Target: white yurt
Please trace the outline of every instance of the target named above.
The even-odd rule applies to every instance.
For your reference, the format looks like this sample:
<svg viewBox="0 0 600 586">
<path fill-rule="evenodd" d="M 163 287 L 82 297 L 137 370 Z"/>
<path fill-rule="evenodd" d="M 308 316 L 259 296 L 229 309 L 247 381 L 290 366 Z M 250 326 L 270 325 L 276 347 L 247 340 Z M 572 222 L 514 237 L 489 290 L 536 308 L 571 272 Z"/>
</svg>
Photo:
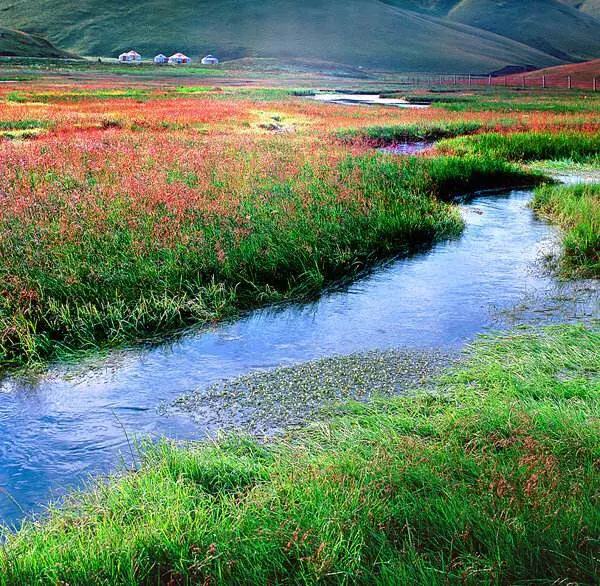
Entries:
<svg viewBox="0 0 600 586">
<path fill-rule="evenodd" d="M 191 62 L 191 58 L 179 52 L 173 55 L 168 59 L 168 63 L 174 65 L 188 64 Z"/>
<path fill-rule="evenodd" d="M 163 54 L 159 54 L 155 56 L 153 61 L 154 61 L 155 64 L 164 64 L 168 63 L 168 57 Z"/>
<path fill-rule="evenodd" d="M 142 58 L 140 54 L 133 50 L 125 53 L 119 54 L 118 61 L 122 63 L 126 63 L 141 62 Z"/>
<path fill-rule="evenodd" d="M 202 64 L 207 65 L 214 65 L 219 64 L 219 59 L 212 55 L 207 55 L 201 60 Z"/>
</svg>

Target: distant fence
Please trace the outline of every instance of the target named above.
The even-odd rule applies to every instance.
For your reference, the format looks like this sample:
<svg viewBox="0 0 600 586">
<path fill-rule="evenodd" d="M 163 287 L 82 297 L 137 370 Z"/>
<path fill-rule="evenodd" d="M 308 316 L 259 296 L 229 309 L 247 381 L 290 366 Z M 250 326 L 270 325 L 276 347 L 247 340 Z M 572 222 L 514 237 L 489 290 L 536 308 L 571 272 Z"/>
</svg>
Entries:
<svg viewBox="0 0 600 586">
<path fill-rule="evenodd" d="M 582 90 L 600 92 L 600 75 L 589 75 L 579 74 L 575 76 L 555 74 L 548 75 L 531 73 L 520 75 L 513 74 L 505 76 L 465 74 L 410 74 L 402 77 L 400 83 L 416 87 L 453 86 L 481 86 L 516 88 Z"/>
</svg>

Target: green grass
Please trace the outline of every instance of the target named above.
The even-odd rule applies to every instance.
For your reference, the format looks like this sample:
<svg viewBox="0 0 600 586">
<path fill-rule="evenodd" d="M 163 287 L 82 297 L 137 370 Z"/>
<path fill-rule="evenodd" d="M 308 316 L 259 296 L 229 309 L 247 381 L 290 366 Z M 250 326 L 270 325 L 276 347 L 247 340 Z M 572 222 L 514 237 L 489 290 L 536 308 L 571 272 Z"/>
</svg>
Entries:
<svg viewBox="0 0 600 586">
<path fill-rule="evenodd" d="M 578 96 L 585 99 L 576 100 L 563 98 L 554 91 L 549 95 L 542 95 L 538 92 L 527 92 L 527 97 L 515 96 L 513 89 L 511 94 L 503 90 L 492 89 L 488 95 L 484 93 L 471 97 L 464 97 L 453 99 L 440 97 L 433 102 L 435 106 L 453 112 L 500 112 L 504 113 L 519 112 L 544 112 L 558 114 L 568 114 L 598 112 L 600 108 L 600 100 L 594 96 L 589 97 L 582 93 Z M 415 101 L 423 101 L 423 95 L 420 99 L 414 98 Z M 426 96 L 424 100 L 429 101 L 431 96 Z"/>
<path fill-rule="evenodd" d="M 578 162 L 568 159 L 535 161 L 528 166 L 538 171 L 548 173 L 554 173 L 579 174 L 584 176 L 592 174 L 600 174 L 600 155 L 596 155 L 585 158 L 584 162 Z"/>
<path fill-rule="evenodd" d="M 496 80 L 493 87 L 475 85 L 467 90 L 464 86 L 431 89 L 426 92 L 404 94 L 396 90 L 387 93 L 386 97 L 404 98 L 413 103 L 428 103 L 437 108 L 455 112 L 487 112 L 516 113 L 541 112 L 558 114 L 595 113 L 600 112 L 600 95 L 578 90 L 567 91 L 558 89 L 548 89 L 544 90 L 536 89 L 530 86 L 526 89 L 505 88 L 501 86 L 502 80 Z M 585 120 L 589 122 L 589 117 Z"/>
<path fill-rule="evenodd" d="M 434 88 L 427 91 L 408 93 L 396 90 L 385 93 L 385 97 L 398 98 L 403 98 L 412 103 L 420 104 L 427 103 L 437 108 L 455 112 L 485 112 L 518 113 L 541 112 L 558 114 L 595 113 L 600 112 L 600 95 L 579 90 L 573 90 L 547 89 L 543 91 L 529 87 L 525 89 L 504 88 L 500 85 L 501 81 L 496 80 L 493 87 L 477 85 L 467 89 L 464 85 Z"/>
<path fill-rule="evenodd" d="M 381 257 L 396 254 L 414 246 L 457 235 L 463 226 L 457 208 L 442 201 L 457 193 L 479 188 L 539 182 L 539 176 L 528 175 L 518 167 L 484 158 L 393 159 L 377 155 L 346 159 L 334 174 L 336 184 L 325 181 L 309 167 L 293 181 L 268 183 L 243 197 L 237 220 L 210 221 L 189 212 L 178 224 L 178 245 L 158 246 L 152 234 L 170 217 L 167 208 L 136 217 L 135 225 L 123 220 L 131 215 L 126 199 L 97 204 L 110 206 L 103 230 L 83 229 L 79 241 L 62 244 L 59 220 L 39 226 L 29 219 L 6 218 L 0 223 L 6 235 L 0 249 L 0 275 L 11 275 L 0 303 L 0 364 L 7 365 L 59 357 L 72 352 L 125 344 L 191 324 L 226 317 L 241 309 L 283 299 L 315 295 L 328 283 L 356 272 Z M 69 192 L 77 186 L 70 178 L 56 176 L 49 188 L 51 193 Z M 339 189 L 355 185 L 359 176 L 361 198 L 339 203 Z M 49 198 L 39 213 L 52 218 L 54 206 L 62 206 L 60 199 Z M 307 204 L 301 194 L 311 193 Z M 40 179 L 31 173 L 32 185 Z"/>
<path fill-rule="evenodd" d="M 138 81 L 147 80 L 185 78 L 200 78 L 211 77 L 228 78 L 231 74 L 222 68 L 203 66 L 197 63 L 184 67 L 157 67 L 150 60 L 141 64 L 129 65 L 120 64 L 114 59 L 83 58 L 73 59 L 63 59 L 16 57 L 0 57 L 0 68 L 6 78 L 12 80 L 20 78 L 26 81 L 45 73 L 82 73 L 92 77 L 96 74 L 112 75 L 133 78 Z M 15 73 L 9 75 L 10 71 Z"/>
<path fill-rule="evenodd" d="M 337 137 L 344 142 L 350 142 L 361 140 L 378 145 L 384 145 L 400 141 L 422 141 L 435 140 L 471 134 L 481 129 L 483 125 L 478 122 L 450 122 L 438 121 L 415 124 L 409 124 L 393 126 L 376 126 L 357 129 L 344 129 L 337 132 Z"/>
<path fill-rule="evenodd" d="M 584 174 L 596 171 L 600 149 L 600 134 L 566 132 L 521 132 L 509 134 L 486 133 L 440 141 L 437 145 L 438 152 L 460 156 L 472 156 L 485 155 L 505 160 L 525 162 L 534 161 L 534 167 L 545 170 L 562 171 L 575 171 Z M 564 229 L 563 242 L 562 271 L 565 276 L 600 276 L 600 185 L 594 184 L 573 186 L 545 186 L 537 189 L 533 203 L 534 209 L 560 226 Z"/>
<path fill-rule="evenodd" d="M 20 119 L 22 120 L 10 121 L 0 121 L 0 138 L 2 137 L 10 139 L 26 139 L 33 138 L 45 132 L 47 129 L 52 127 L 51 123 L 47 121 L 27 119 Z"/>
<path fill-rule="evenodd" d="M 561 186 L 546 186 L 537 188 L 532 204 L 534 210 L 558 224 L 563 230 L 563 251 L 561 267 L 564 275 L 571 276 L 587 276 L 600 278 L 600 183 L 589 185 Z"/>
<path fill-rule="evenodd" d="M 16 56 L 31 57 L 54 58 L 69 58 L 74 56 L 64 51 L 60 50 L 47 40 L 39 36 L 30 34 L 17 30 L 0 27 L 0 56 Z"/>
<path fill-rule="evenodd" d="M 19 103 L 35 102 L 44 103 L 77 102 L 85 100 L 109 100 L 118 99 L 147 100 L 152 98 L 159 99 L 165 95 L 147 89 L 139 88 L 126 88 L 124 89 L 105 89 L 97 90 L 93 89 L 77 90 L 72 89 L 67 92 L 57 92 L 53 93 L 16 91 L 8 93 L 6 98 L 8 102 Z"/>
<path fill-rule="evenodd" d="M 48 122 L 39 120 L 27 119 L 19 119 L 21 120 L 7 121 L 0 121 L 0 132 L 4 131 L 19 130 L 24 130 L 40 128 L 44 128 L 48 127 Z"/>
<path fill-rule="evenodd" d="M 559 159 L 566 159 L 579 163 L 583 163 L 592 158 L 596 158 L 600 152 L 600 133 L 590 134 L 569 131 L 555 132 L 535 132 L 531 131 L 506 134 L 494 133 L 484 133 L 466 137 L 462 137 L 440 141 L 437 146 L 438 151 L 444 154 L 452 154 L 456 156 L 473 156 L 482 155 L 512 161 L 533 161 Z"/>
<path fill-rule="evenodd" d="M 434 585 L 439 584 L 594 583 L 600 571 L 600 476 L 597 469 L 600 453 L 600 365 L 597 359 L 600 333 L 575 326 L 556 326 L 538 333 L 525 332 L 477 341 L 470 358 L 440 383 L 441 393 L 389 400 L 367 405 L 349 405 L 331 422 L 264 445 L 240 437 L 180 448 L 165 442 L 148 447 L 139 470 L 91 487 L 39 522 L 27 522 L 17 534 L 9 534 L 0 562 L 0 584 L 6 586 L 67 583 L 72 586 L 102 584 L 397 584 Z"/>
</svg>

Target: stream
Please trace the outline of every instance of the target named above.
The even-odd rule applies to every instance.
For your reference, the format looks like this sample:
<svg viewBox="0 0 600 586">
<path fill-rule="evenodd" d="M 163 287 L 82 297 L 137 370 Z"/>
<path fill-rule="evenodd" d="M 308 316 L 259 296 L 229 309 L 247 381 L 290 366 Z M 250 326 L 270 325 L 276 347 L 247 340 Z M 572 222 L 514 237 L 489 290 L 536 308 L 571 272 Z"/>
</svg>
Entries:
<svg viewBox="0 0 600 586">
<path fill-rule="evenodd" d="M 314 302 L 273 307 L 251 312 L 237 320 L 208 329 L 192 330 L 175 340 L 152 347 L 118 351 L 71 365 L 54 366 L 45 373 L 12 375 L 0 380 L 0 520 L 12 526 L 30 512 L 43 510 L 44 503 L 61 496 L 68 488 L 80 486 L 90 475 L 108 474 L 130 458 L 128 438 L 150 436 L 202 439 L 211 429 L 212 414 L 209 408 L 199 420 L 182 411 L 167 409 L 182 393 L 204 389 L 217 382 L 264 369 L 300 363 L 324 357 L 393 348 L 456 352 L 482 332 L 524 324 L 544 324 L 556 321 L 576 321 L 598 318 L 599 283 L 591 281 L 560 282 L 551 276 L 541 259 L 556 248 L 556 231 L 551 225 L 535 218 L 528 206 L 531 190 L 516 190 L 476 195 L 460 206 L 467 226 L 458 239 L 442 242 L 411 256 L 388 261 L 349 285 L 329 290 Z"/>
<path fill-rule="evenodd" d="M 428 108 L 430 104 L 419 104 L 402 99 L 396 98 L 385 98 L 378 94 L 362 94 L 340 93 L 317 93 L 309 98 L 321 102 L 342 105 L 387 106 L 412 109 L 421 109 Z"/>
</svg>

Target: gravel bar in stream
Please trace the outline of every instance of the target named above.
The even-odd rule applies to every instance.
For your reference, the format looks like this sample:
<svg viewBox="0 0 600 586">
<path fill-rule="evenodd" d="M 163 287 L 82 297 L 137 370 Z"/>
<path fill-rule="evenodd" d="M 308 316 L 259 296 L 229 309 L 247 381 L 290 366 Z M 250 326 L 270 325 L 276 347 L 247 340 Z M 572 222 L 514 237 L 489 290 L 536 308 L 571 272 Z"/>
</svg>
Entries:
<svg viewBox="0 0 600 586">
<path fill-rule="evenodd" d="M 271 436 L 293 427 L 324 418 L 327 414 L 327 408 L 348 400 L 363 401 L 376 397 L 407 394 L 428 384 L 432 376 L 438 374 L 456 358 L 456 354 L 435 350 L 384 350 L 323 359 L 288 367 L 281 367 L 268 371 L 261 371 L 217 383 L 205 389 L 192 392 L 177 399 L 174 404 L 175 409 L 186 412 L 211 435 L 221 430 L 239 430 L 256 435 Z"/>
</svg>

